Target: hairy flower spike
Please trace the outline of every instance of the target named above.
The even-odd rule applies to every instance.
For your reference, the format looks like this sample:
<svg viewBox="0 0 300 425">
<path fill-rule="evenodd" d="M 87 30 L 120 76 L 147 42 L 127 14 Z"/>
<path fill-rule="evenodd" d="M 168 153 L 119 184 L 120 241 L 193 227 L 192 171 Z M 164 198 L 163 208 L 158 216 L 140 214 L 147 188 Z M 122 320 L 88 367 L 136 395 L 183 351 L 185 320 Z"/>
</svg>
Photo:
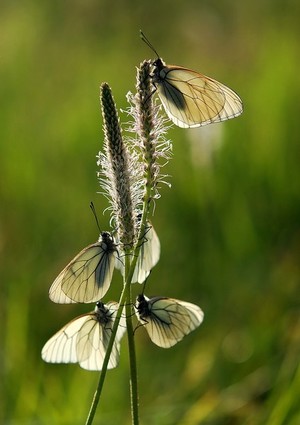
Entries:
<svg viewBox="0 0 300 425">
<path fill-rule="evenodd" d="M 123 141 L 119 120 L 115 104 L 112 95 L 111 90 L 107 83 L 102 83 L 100 91 L 100 97 L 104 124 L 103 125 L 105 138 L 104 147 L 104 153 L 99 153 L 98 159 L 98 164 L 101 168 L 100 176 L 100 181 L 107 197 L 110 200 L 112 212 L 112 218 L 118 231 L 119 239 L 123 246 L 129 248 L 134 246 L 136 238 L 136 216 L 138 213 L 138 207 L 139 197 L 137 191 L 136 179 L 134 174 L 136 170 L 133 165 L 135 159 L 134 155 L 131 157 Z"/>
<path fill-rule="evenodd" d="M 140 66 L 137 73 L 137 85 L 136 83 L 137 92 L 134 97 L 130 92 L 127 97 L 131 104 L 131 108 L 129 112 L 134 118 L 133 126 L 129 130 L 137 134 L 137 137 L 133 141 L 142 152 L 144 166 L 145 188 L 145 194 L 148 193 L 149 200 L 159 198 L 158 187 L 158 183 L 163 182 L 165 176 L 160 174 L 160 169 L 163 164 L 158 163 L 161 156 L 166 162 L 170 159 L 171 144 L 164 136 L 169 127 L 166 124 L 166 120 L 161 117 L 160 112 L 160 107 L 156 105 L 153 99 L 154 89 L 151 79 L 151 61 L 144 61 Z"/>
<path fill-rule="evenodd" d="M 151 89 L 152 87 L 150 77 L 151 65 L 149 61 L 143 61 L 137 75 L 137 81 L 138 113 L 140 120 L 139 124 L 140 130 L 140 135 L 144 150 L 145 166 L 145 172 L 148 176 L 146 185 L 151 190 L 151 182 L 153 182 L 158 169 L 155 158 L 155 142 L 156 142 L 154 113 L 153 108 L 153 98 Z"/>
</svg>

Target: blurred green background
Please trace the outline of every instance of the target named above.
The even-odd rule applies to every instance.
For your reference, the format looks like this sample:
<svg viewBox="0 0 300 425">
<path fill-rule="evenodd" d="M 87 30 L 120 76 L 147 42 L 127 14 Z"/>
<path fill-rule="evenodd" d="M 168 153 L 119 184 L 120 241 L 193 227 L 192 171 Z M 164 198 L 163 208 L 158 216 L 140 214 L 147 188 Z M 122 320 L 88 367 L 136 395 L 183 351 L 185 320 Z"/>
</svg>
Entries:
<svg viewBox="0 0 300 425">
<path fill-rule="evenodd" d="M 57 274 L 80 249 L 97 239 L 98 232 L 88 204 L 93 200 L 99 213 L 101 227 L 108 229 L 109 213 L 101 214 L 107 205 L 96 180 L 96 155 L 103 145 L 102 122 L 99 106 L 99 85 L 108 80 L 119 108 L 127 108 L 125 93 L 134 90 L 136 66 L 144 59 L 153 58 L 153 54 L 139 38 L 139 28 L 143 30 L 167 63 L 182 65 L 216 78 L 236 90 L 244 101 L 245 113 L 237 119 L 196 130 L 171 129 L 168 135 L 173 141 L 173 158 L 164 171 L 171 175 L 172 188 L 162 187 L 153 222 L 161 241 L 162 255 L 148 282 L 147 295 L 165 295 L 193 302 L 201 306 L 206 314 L 203 325 L 171 350 L 163 350 L 153 345 L 143 330 L 136 332 L 140 388 L 141 425 L 217 425 L 234 424 L 295 425 L 300 423 L 299 318 L 299 267 L 300 253 L 299 30 L 300 3 L 292 0 L 232 1 L 141 1 L 82 0 L 64 1 L 2 1 L 0 16 L 0 170 L 1 331 L 0 424 L 84 424 L 99 374 L 82 370 L 78 365 L 49 365 L 42 362 L 39 352 L 47 339 L 72 318 L 94 308 L 87 305 L 55 305 L 48 298 L 48 289 Z M 108 373 L 101 404 L 97 411 L 95 424 L 130 424 L 127 346 L 123 340 L 120 367 Z M 121 277 L 116 273 L 114 287 L 105 299 L 116 298 L 121 286 Z M 121 119 L 126 123 L 127 115 L 121 113 Z"/>
</svg>

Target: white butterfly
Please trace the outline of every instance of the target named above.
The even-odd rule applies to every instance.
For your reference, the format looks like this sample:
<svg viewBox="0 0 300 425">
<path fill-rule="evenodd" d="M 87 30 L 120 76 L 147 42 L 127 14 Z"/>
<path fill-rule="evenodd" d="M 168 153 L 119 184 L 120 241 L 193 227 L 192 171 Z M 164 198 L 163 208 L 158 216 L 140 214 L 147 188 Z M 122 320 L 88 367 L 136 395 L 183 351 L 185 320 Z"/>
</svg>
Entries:
<svg viewBox="0 0 300 425">
<path fill-rule="evenodd" d="M 97 243 L 92 244 L 85 248 L 65 267 L 55 280 L 49 290 L 49 296 L 52 301 L 58 303 L 85 303 L 96 302 L 104 296 L 109 288 L 116 260 L 117 248 L 112 236 L 107 232 L 102 232 Z"/>
<path fill-rule="evenodd" d="M 66 325 L 47 341 L 42 350 L 42 359 L 49 363 L 78 363 L 83 368 L 89 370 L 101 370 L 109 341 L 111 336 L 112 329 L 118 306 L 117 302 L 110 302 L 105 305 L 101 302 L 97 302 L 94 312 L 82 315 L 73 320 Z M 120 341 L 126 329 L 125 317 L 122 314 L 108 365 L 108 369 L 116 367 L 118 363 L 119 357 Z"/>
<path fill-rule="evenodd" d="M 144 34 L 141 31 L 141 39 L 154 51 L 158 58 L 153 63 L 154 70 L 152 78 L 153 84 L 156 88 L 161 101 L 168 116 L 173 122 L 176 125 L 183 128 L 191 128 L 222 121 L 239 116 L 243 111 L 243 106 L 240 97 L 232 90 L 221 83 L 211 78 L 187 68 L 171 65 L 166 65 Z"/>
<path fill-rule="evenodd" d="M 141 245 L 139 255 L 137 261 L 132 279 L 132 283 L 138 282 L 139 283 L 143 283 L 149 274 L 152 269 L 157 263 L 160 257 L 160 242 L 156 232 L 149 221 L 146 226 L 144 236 L 141 241 L 137 242 Z M 121 260 L 115 266 L 121 270 L 122 275 L 124 275 L 124 264 Z"/>
<path fill-rule="evenodd" d="M 154 297 L 150 299 L 143 295 L 139 295 L 137 298 L 136 312 L 138 319 L 146 329 L 151 340 L 157 345 L 163 348 L 168 348 L 174 345 L 196 328 L 202 323 L 204 315 L 201 309 L 197 306 L 191 303 L 171 298 L 161 297 Z"/>
</svg>

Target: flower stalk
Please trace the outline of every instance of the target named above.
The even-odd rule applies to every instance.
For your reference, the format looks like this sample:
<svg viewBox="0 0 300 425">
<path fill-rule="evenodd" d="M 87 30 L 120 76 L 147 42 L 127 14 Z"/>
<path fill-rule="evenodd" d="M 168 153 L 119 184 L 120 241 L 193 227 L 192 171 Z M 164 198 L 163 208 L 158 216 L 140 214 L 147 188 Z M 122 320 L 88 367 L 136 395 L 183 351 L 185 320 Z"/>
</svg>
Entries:
<svg viewBox="0 0 300 425">
<path fill-rule="evenodd" d="M 108 368 L 116 367 L 119 356 L 120 341 L 126 326 L 130 369 L 130 392 L 132 425 L 139 425 L 139 411 L 138 382 L 133 320 L 133 308 L 139 322 L 145 327 L 152 341 L 158 346 L 169 348 L 198 326 L 202 322 L 203 314 L 200 308 L 192 304 L 164 297 L 155 297 L 151 299 L 141 294 L 133 302 L 132 291 L 132 283 L 143 283 L 160 258 L 160 244 L 159 239 L 149 219 L 151 210 L 159 196 L 160 183 L 167 183 L 161 169 L 171 157 L 171 144 L 165 137 L 167 129 L 166 122 L 160 115 L 160 108 L 153 99 L 153 85 L 151 79 L 151 61 L 143 61 L 137 73 L 136 95 L 129 93 L 127 97 L 130 106 L 127 112 L 133 118 L 128 130 L 133 136 L 123 136 L 116 106 L 108 83 L 101 84 L 100 99 L 103 119 L 104 141 L 103 151 L 99 153 L 97 163 L 100 169 L 98 175 L 103 194 L 109 200 L 113 233 L 102 232 L 98 241 L 82 250 L 62 271 L 52 285 L 53 300 L 60 303 L 81 302 L 93 302 L 100 289 L 104 296 L 111 282 L 114 268 L 120 269 L 123 276 L 123 285 L 118 304 L 112 301 L 106 305 L 99 301 L 96 308 L 97 314 L 91 313 L 81 316 L 68 324 L 49 340 L 42 351 L 43 360 L 55 363 L 64 363 L 77 362 L 83 367 L 89 370 L 101 370 L 98 383 L 85 425 L 92 425 L 101 396 Z M 86 322 L 90 328 L 82 325 L 82 316 Z"/>
<path fill-rule="evenodd" d="M 132 129 L 136 135 L 134 145 L 136 154 L 129 150 L 123 140 L 122 134 L 116 109 L 109 86 L 105 82 L 101 87 L 100 97 L 104 123 L 103 127 L 105 136 L 104 153 L 100 153 L 98 163 L 101 167 L 100 180 L 111 202 L 112 220 L 115 224 L 118 232 L 118 236 L 125 259 L 124 282 L 123 290 L 119 302 L 119 307 L 112 331 L 111 339 L 105 357 L 97 389 L 95 394 L 86 425 L 91 425 L 99 401 L 105 378 L 109 357 L 111 352 L 124 305 L 125 307 L 130 369 L 130 386 L 132 421 L 133 425 L 138 425 L 139 421 L 138 408 L 138 386 L 135 348 L 131 309 L 133 303 L 131 293 L 131 282 L 141 247 L 145 241 L 146 225 L 149 213 L 149 208 L 152 200 L 158 198 L 157 183 L 160 179 L 157 161 L 160 155 L 156 150 L 156 146 L 162 146 L 158 139 L 163 135 L 161 121 L 158 117 L 158 110 L 154 108 L 150 77 L 150 61 L 144 61 L 138 71 L 137 78 L 137 92 L 135 96 L 129 95 L 131 106 L 129 113 L 134 117 L 134 123 Z M 139 176 L 132 172 L 132 166 L 135 172 L 139 170 Z M 136 220 L 139 214 L 140 219 Z"/>
</svg>

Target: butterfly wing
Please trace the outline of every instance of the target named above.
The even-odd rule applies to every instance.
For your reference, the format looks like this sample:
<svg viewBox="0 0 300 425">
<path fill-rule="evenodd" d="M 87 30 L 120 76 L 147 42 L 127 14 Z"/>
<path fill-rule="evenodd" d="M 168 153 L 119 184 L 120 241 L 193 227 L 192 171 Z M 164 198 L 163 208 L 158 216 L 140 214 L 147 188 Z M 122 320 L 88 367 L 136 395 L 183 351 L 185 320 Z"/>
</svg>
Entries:
<svg viewBox="0 0 300 425">
<path fill-rule="evenodd" d="M 102 298 L 108 290 L 112 277 L 115 261 L 115 249 L 111 249 L 102 240 L 85 248 L 67 265 L 54 281 L 49 291 L 49 296 L 52 301 L 58 303 L 74 303 L 79 302 L 86 303 L 95 302 Z"/>
<path fill-rule="evenodd" d="M 148 300 L 147 313 L 146 315 L 139 315 L 139 319 L 146 329 L 151 340 L 157 345 L 164 348 L 168 348 L 174 345 L 200 325 L 203 319 L 203 312 L 199 307 L 193 304 L 170 298 L 156 297 Z"/>
<path fill-rule="evenodd" d="M 106 329 L 106 325 L 98 321 L 96 316 L 92 315 L 89 320 L 84 323 L 78 334 L 76 349 L 77 353 L 78 362 L 82 368 L 89 370 L 101 370 L 106 353 L 111 333 L 113 323 L 110 323 L 110 327 Z M 116 367 L 118 363 L 119 356 L 119 352 L 114 344 L 110 357 L 108 365 L 108 369 Z"/>
<path fill-rule="evenodd" d="M 188 69 L 174 66 L 166 66 L 163 70 L 165 75 L 155 82 L 159 96 L 169 118 L 178 126 L 184 128 L 190 128 L 202 126 L 236 117 L 242 113 L 243 107 L 240 97 L 231 89 L 213 79 Z"/>
<path fill-rule="evenodd" d="M 197 328 L 202 323 L 204 316 L 204 314 L 200 307 L 192 303 L 190 303 L 185 301 L 173 300 L 180 304 L 181 307 L 185 309 L 185 314 L 189 317 L 190 321 L 186 329 L 186 330 L 190 331 L 188 333 Z M 187 322 L 189 321 L 188 319 Z"/>
<path fill-rule="evenodd" d="M 89 315 L 83 315 L 73 320 L 66 325 L 47 341 L 42 350 L 42 359 L 49 363 L 76 363 L 78 360 L 76 346 L 76 342 L 78 333 L 86 321 L 89 320 Z"/>
<path fill-rule="evenodd" d="M 101 370 L 111 336 L 115 317 L 118 307 L 118 303 L 111 302 L 106 305 L 102 304 L 102 307 L 98 308 L 96 313 L 92 315 L 89 320 L 85 322 L 78 335 L 77 344 L 77 353 L 78 361 L 81 367 L 88 370 Z M 125 319 L 122 315 L 118 328 L 116 336 L 110 356 L 108 364 L 108 369 L 114 368 L 118 365 L 119 359 L 120 341 L 126 329 Z"/>
<path fill-rule="evenodd" d="M 124 307 L 122 312 L 117 331 L 115 341 L 118 345 L 126 330 L 126 320 L 125 307 Z M 119 308 L 119 304 L 117 302 L 111 301 L 106 304 L 106 305 L 109 310 L 111 314 L 112 319 L 115 320 L 118 308 Z"/>
<path fill-rule="evenodd" d="M 143 283 L 149 274 L 152 269 L 157 263 L 160 257 L 160 242 L 156 232 L 150 222 L 149 222 L 146 227 L 145 235 L 140 242 L 141 246 L 138 258 L 136 264 L 132 279 L 132 283 L 138 282 L 139 283 Z M 117 258 L 115 265 L 116 268 L 120 270 L 123 277 L 125 272 L 124 262 Z"/>
<path fill-rule="evenodd" d="M 136 265 L 132 280 L 132 282 L 136 282 L 143 283 L 149 274 L 152 269 L 157 263 L 160 257 L 160 242 L 156 232 L 150 222 L 146 228 L 146 232 L 142 242 L 138 259 Z"/>
</svg>

